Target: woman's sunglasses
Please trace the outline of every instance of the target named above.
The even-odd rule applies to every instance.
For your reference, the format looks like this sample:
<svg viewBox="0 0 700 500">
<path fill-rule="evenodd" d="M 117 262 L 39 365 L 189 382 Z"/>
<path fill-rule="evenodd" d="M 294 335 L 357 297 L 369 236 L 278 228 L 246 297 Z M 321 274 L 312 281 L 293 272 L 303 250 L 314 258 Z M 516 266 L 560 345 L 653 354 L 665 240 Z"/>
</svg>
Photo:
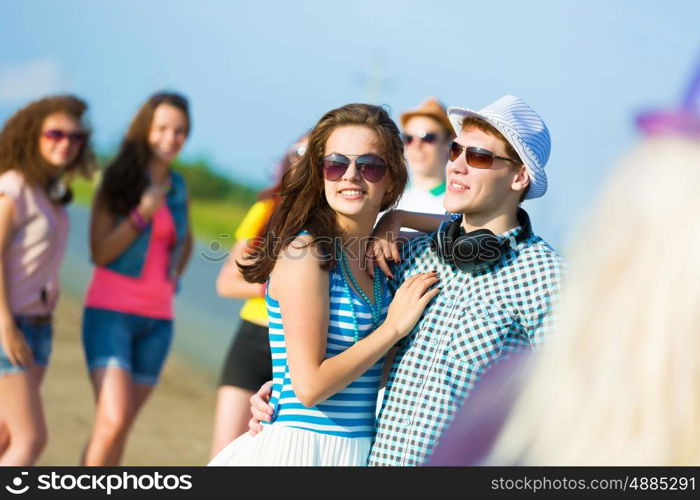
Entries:
<svg viewBox="0 0 700 500">
<path fill-rule="evenodd" d="M 461 151 L 466 151 L 466 158 L 467 164 L 475 168 L 483 169 L 487 169 L 492 167 L 494 159 L 499 159 L 511 162 L 519 165 L 521 162 L 505 157 L 495 155 L 494 153 L 486 149 L 475 147 L 466 147 L 461 145 L 454 141 L 452 141 L 450 145 L 450 161 L 455 162 L 463 152 Z"/>
<path fill-rule="evenodd" d="M 364 179 L 370 182 L 378 182 L 384 177 L 387 167 L 386 162 L 380 157 L 374 154 L 356 155 L 344 155 L 335 153 L 325 156 L 321 161 L 324 178 L 330 181 L 337 181 L 343 176 L 349 167 L 352 161 L 348 156 L 355 158 L 356 167 Z"/>
<path fill-rule="evenodd" d="M 428 144 L 434 143 L 437 139 L 437 134 L 431 133 L 421 132 L 423 133 L 415 135 L 407 134 L 403 134 L 402 139 L 405 145 L 409 145 L 415 140 L 413 139 L 417 139 L 421 142 L 424 142 Z"/>
<path fill-rule="evenodd" d="M 71 144 L 81 144 L 85 142 L 87 138 L 88 134 L 84 132 L 66 132 L 62 130 L 56 129 L 50 129 L 43 132 L 43 136 L 48 139 L 55 142 L 59 142 L 64 139 L 67 138 Z"/>
</svg>

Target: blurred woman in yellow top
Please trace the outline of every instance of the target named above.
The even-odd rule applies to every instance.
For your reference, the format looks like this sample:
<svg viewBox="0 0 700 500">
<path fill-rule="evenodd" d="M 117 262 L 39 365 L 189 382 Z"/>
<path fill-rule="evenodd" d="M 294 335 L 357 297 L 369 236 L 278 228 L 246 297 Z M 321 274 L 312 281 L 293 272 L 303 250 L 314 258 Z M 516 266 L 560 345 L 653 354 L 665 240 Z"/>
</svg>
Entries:
<svg viewBox="0 0 700 500">
<path fill-rule="evenodd" d="M 241 322 L 228 353 L 221 375 L 210 456 L 215 456 L 220 450 L 234 439 L 248 430 L 248 422 L 250 415 L 250 398 L 261 386 L 272 378 L 271 356 L 268 339 L 268 324 L 264 285 L 246 282 L 235 263 L 243 254 L 247 246 L 256 244 L 254 239 L 263 235 L 269 219 L 279 200 L 279 185 L 284 174 L 304 153 L 308 139 L 305 134 L 291 146 L 280 162 L 276 175 L 277 184 L 260 193 L 258 200 L 248 211 L 235 233 L 236 242 L 217 279 L 217 293 L 223 297 L 247 299 L 240 313 Z"/>
</svg>

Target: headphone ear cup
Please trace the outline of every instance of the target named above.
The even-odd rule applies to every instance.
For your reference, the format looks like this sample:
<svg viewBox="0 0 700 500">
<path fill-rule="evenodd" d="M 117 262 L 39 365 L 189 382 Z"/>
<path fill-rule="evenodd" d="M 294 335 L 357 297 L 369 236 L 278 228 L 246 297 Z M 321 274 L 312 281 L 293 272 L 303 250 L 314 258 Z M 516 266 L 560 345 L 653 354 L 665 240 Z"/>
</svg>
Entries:
<svg viewBox="0 0 700 500">
<path fill-rule="evenodd" d="M 455 258 L 454 251 L 455 246 L 460 236 L 461 223 L 461 219 L 450 222 L 446 229 L 445 234 L 445 243 L 444 248 L 446 257 L 444 258 L 450 262 L 454 262 Z"/>
<path fill-rule="evenodd" d="M 437 254 L 440 259 L 444 261 L 446 253 L 445 250 L 445 234 L 449 223 L 445 221 L 442 221 L 438 229 L 433 236 L 431 243 L 431 247 Z"/>
<path fill-rule="evenodd" d="M 455 253 L 455 261 L 463 266 L 461 269 L 466 270 L 471 270 L 483 265 L 492 265 L 500 259 L 504 248 L 509 245 L 503 245 L 495 235 L 490 231 L 486 229 L 481 229 L 469 233 L 460 239 L 454 249 Z"/>
</svg>

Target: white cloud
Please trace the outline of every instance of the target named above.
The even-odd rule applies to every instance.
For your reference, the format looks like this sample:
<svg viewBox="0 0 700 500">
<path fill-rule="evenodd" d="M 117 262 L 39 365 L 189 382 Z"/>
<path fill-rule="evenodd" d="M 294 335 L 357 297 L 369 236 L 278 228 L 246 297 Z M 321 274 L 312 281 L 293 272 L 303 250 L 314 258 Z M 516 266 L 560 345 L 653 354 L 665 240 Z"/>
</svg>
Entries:
<svg viewBox="0 0 700 500">
<path fill-rule="evenodd" d="M 0 103 L 9 104 L 14 104 L 38 98 L 45 95 L 65 91 L 67 86 L 67 79 L 58 63 L 49 59 L 41 59 L 25 62 L 11 66 L 0 67 Z"/>
</svg>

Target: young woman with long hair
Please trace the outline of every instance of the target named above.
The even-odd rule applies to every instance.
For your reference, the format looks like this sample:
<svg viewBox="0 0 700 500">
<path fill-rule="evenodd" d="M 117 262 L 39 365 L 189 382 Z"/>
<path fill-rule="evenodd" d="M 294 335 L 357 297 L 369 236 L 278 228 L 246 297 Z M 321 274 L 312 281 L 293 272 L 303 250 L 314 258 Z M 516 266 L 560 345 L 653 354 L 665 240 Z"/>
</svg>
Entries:
<svg viewBox="0 0 700 500">
<path fill-rule="evenodd" d="M 68 235 L 69 221 L 65 206 L 73 197 L 67 183 L 73 175 L 79 174 L 89 177 L 95 165 L 94 153 L 88 144 L 89 132 L 83 120 L 87 106 L 84 101 L 69 95 L 58 95 L 37 100 L 22 108 L 7 120 L 0 135 L 0 465 L 34 465 L 47 441 L 46 425 L 39 390 L 49 359 L 52 343 L 52 313 L 59 298 L 59 270 L 64 254 Z"/>
<path fill-rule="evenodd" d="M 120 462 L 131 425 L 156 383 L 170 348 L 172 336 L 173 296 L 191 253 L 192 243 L 188 213 L 188 197 L 184 179 L 171 167 L 191 131 L 188 102 L 184 97 L 173 93 L 160 93 L 152 96 L 137 112 L 124 138 L 117 156 L 107 167 L 93 204 L 90 234 L 91 253 L 95 268 L 92 280 L 86 295 L 83 322 L 83 344 L 97 405 L 94 425 L 82 459 L 85 465 L 116 465 Z"/>
<path fill-rule="evenodd" d="M 412 329 L 427 304 L 438 292 L 435 273 L 424 273 L 409 279 L 396 293 L 392 303 L 384 275 L 377 271 L 373 281 L 366 271 L 366 250 L 377 214 L 395 204 L 406 186 L 407 174 L 401 139 L 396 125 L 382 108 L 364 104 L 350 104 L 326 113 L 310 133 L 306 154 L 284 177 L 281 193 L 282 199 L 271 218 L 268 230 L 260 244 L 250 249 L 240 266 L 243 276 L 252 283 L 265 283 L 273 370 L 273 421 L 254 437 L 244 433 L 214 458 L 210 465 L 365 465 L 374 433 L 375 408 L 384 354 Z"/>
<path fill-rule="evenodd" d="M 264 235 L 270 216 L 279 203 L 282 177 L 304 153 L 308 139 L 306 134 L 296 141 L 284 154 L 277 167 L 275 185 L 261 192 L 256 203 L 251 207 L 235 232 L 236 243 L 221 270 L 216 283 L 217 293 L 221 296 L 246 300 L 240 312 L 241 321 L 230 348 L 223 367 L 218 391 L 215 418 L 210 456 L 214 456 L 233 439 L 247 431 L 250 416 L 249 405 L 250 398 L 260 386 L 270 380 L 272 375 L 271 355 L 268 339 L 268 324 L 264 285 L 246 282 L 235 263 L 242 258 L 248 245 L 256 243 L 256 239 Z"/>
</svg>

